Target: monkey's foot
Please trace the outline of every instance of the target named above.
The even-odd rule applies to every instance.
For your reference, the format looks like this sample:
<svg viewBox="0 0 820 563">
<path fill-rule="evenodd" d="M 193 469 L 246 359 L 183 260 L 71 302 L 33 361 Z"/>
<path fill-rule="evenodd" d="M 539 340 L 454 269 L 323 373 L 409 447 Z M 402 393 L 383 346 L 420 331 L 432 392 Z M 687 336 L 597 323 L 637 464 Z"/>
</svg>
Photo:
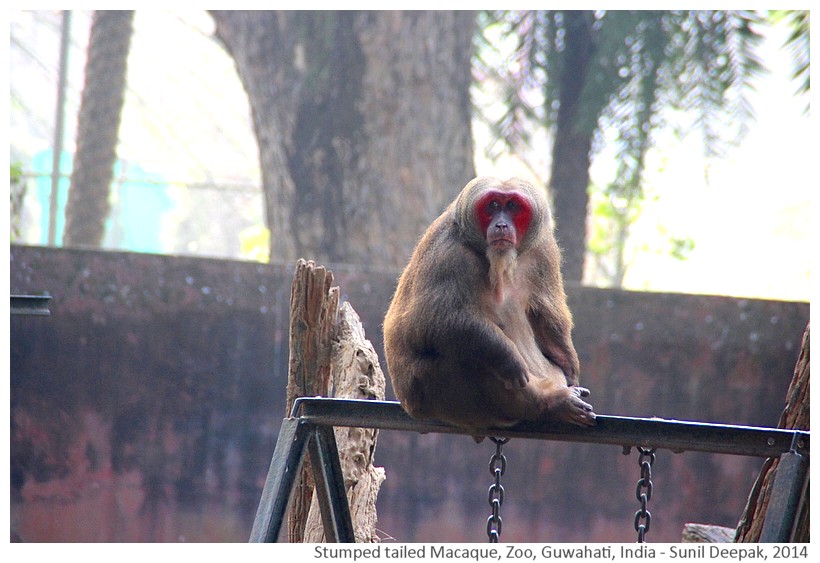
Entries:
<svg viewBox="0 0 820 563">
<path fill-rule="evenodd" d="M 560 413 L 556 413 L 560 419 L 569 422 L 582 426 L 593 426 L 595 423 L 596 416 L 591 405 L 584 401 L 581 397 L 586 397 L 590 395 L 590 391 L 582 387 L 573 386 L 568 388 L 565 399 L 559 407 Z"/>
</svg>

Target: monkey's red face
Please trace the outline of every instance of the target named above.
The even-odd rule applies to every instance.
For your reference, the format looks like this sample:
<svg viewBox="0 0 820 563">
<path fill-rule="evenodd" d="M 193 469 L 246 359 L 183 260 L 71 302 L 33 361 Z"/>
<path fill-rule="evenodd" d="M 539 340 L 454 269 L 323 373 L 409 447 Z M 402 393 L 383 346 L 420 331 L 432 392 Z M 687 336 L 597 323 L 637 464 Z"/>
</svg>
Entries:
<svg viewBox="0 0 820 563">
<path fill-rule="evenodd" d="M 517 248 L 526 235 L 529 228 L 533 213 L 533 205 L 529 198 L 523 194 L 515 191 L 507 192 L 491 190 L 478 199 L 475 206 L 475 214 L 480 228 L 486 235 L 487 242 L 490 247 L 502 250 L 509 248 Z"/>
</svg>

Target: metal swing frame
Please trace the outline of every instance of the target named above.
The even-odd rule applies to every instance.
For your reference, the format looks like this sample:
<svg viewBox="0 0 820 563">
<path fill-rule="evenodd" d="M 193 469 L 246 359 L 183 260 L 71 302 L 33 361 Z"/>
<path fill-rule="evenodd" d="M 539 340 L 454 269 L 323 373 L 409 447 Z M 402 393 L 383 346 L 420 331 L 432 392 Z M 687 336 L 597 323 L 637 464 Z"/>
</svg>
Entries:
<svg viewBox="0 0 820 563">
<path fill-rule="evenodd" d="M 462 429 L 445 423 L 414 420 L 405 413 L 398 402 L 325 398 L 297 398 L 289 417 L 283 420 L 250 536 L 250 542 L 277 542 L 293 488 L 307 453 L 311 458 L 317 495 L 327 542 L 354 542 L 355 538 L 333 428 L 337 426 L 386 429 L 430 433 L 469 434 Z M 618 445 L 627 451 L 632 447 L 668 449 L 676 453 L 692 451 L 781 459 L 775 477 L 775 483 L 760 541 L 782 543 L 792 541 L 796 517 L 805 501 L 808 484 L 810 432 L 795 430 L 691 422 L 654 418 L 638 418 L 598 415 L 595 426 L 586 428 L 568 424 L 521 424 L 512 429 L 488 429 L 486 434 L 493 436 Z"/>
</svg>

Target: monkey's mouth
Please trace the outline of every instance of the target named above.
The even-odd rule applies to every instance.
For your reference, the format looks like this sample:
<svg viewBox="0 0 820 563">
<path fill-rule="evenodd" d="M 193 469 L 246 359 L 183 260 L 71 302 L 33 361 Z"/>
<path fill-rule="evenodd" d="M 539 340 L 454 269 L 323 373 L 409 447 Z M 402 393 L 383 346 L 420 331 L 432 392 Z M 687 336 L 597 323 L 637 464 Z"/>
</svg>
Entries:
<svg viewBox="0 0 820 563">
<path fill-rule="evenodd" d="M 500 249 L 504 249 L 511 248 L 515 246 L 515 241 L 511 238 L 505 237 L 501 237 L 496 239 L 489 241 L 489 245 L 493 248 Z"/>
</svg>

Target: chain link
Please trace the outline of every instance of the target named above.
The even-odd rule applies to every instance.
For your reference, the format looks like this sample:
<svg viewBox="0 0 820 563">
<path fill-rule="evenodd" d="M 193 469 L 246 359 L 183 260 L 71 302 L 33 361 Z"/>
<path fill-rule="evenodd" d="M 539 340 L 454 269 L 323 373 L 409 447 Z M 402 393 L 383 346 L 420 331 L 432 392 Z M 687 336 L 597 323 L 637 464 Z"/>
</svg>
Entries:
<svg viewBox="0 0 820 563">
<path fill-rule="evenodd" d="M 500 510 L 504 500 L 504 489 L 501 483 L 501 478 L 506 470 L 506 458 L 502 451 L 503 445 L 508 442 L 510 438 L 501 438 L 489 437 L 496 445 L 496 451 L 489 462 L 489 472 L 495 479 L 488 491 L 488 502 L 491 508 L 491 513 L 487 521 L 487 535 L 490 543 L 498 543 L 502 530 L 502 519 L 500 515 Z M 652 495 L 653 485 L 651 478 L 651 472 L 655 459 L 655 449 L 638 447 L 639 455 L 638 463 L 640 468 L 640 477 L 636 486 L 636 496 L 641 508 L 635 513 L 634 522 L 634 527 L 638 535 L 638 543 L 645 543 L 645 535 L 649 531 L 651 523 L 651 514 L 647 507 Z M 628 453 L 628 448 L 625 448 L 624 454 Z"/>
<path fill-rule="evenodd" d="M 636 490 L 636 497 L 642 507 L 635 513 L 634 522 L 634 526 L 638 536 L 637 543 L 645 543 L 645 534 L 650 530 L 651 514 L 647 509 L 648 502 L 651 498 L 653 485 L 651 479 L 651 473 L 652 465 L 655 460 L 655 448 L 649 449 L 638 447 L 639 455 L 638 463 L 640 468 L 640 478 L 637 483 Z"/>
<path fill-rule="evenodd" d="M 496 445 L 496 452 L 491 458 L 489 465 L 490 474 L 494 476 L 494 483 L 489 487 L 488 494 L 488 499 L 491 509 L 491 514 L 487 521 L 487 534 L 490 543 L 498 543 L 499 541 L 502 529 L 502 520 L 500 514 L 500 509 L 504 499 L 504 489 L 500 482 L 501 478 L 506 470 L 506 458 L 502 452 L 502 446 L 508 442 L 510 438 L 501 438 L 489 437 Z"/>
</svg>

